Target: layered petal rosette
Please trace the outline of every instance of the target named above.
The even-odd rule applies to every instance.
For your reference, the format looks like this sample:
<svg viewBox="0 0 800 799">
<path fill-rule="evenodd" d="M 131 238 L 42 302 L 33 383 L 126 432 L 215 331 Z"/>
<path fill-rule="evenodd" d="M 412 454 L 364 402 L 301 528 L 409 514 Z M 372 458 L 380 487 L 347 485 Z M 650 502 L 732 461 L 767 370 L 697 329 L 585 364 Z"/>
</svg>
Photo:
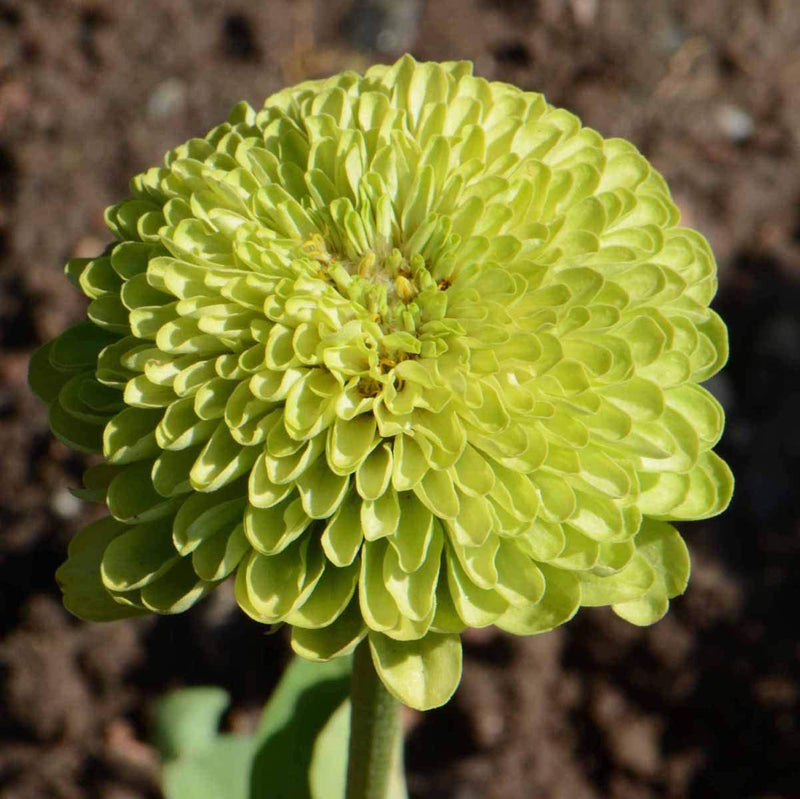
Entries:
<svg viewBox="0 0 800 799">
<path fill-rule="evenodd" d="M 387 688 L 409 705 L 425 709 L 447 701 L 459 680 L 463 629 L 491 625 L 525 636 L 553 629 L 583 606 L 607 605 L 633 624 L 652 624 L 685 588 L 689 570 L 687 549 L 670 521 L 703 518 L 721 512 L 731 496 L 731 472 L 712 450 L 723 429 L 723 411 L 700 384 L 726 360 L 726 329 L 708 305 L 717 287 L 714 259 L 703 236 L 683 227 L 663 179 L 631 144 L 603 137 L 537 94 L 471 76 L 470 63 L 417 63 L 407 56 L 395 64 L 298 85 L 272 96 L 259 113 L 241 103 L 226 123 L 168 153 L 164 164 L 133 179 L 130 198 L 107 210 L 107 221 L 116 238 L 100 258 L 71 260 L 67 273 L 91 299 L 87 319 L 38 351 L 31 364 L 31 384 L 48 403 L 53 431 L 74 448 L 103 452 L 104 462 L 87 470 L 81 496 L 106 502 L 111 516 L 78 533 L 58 574 L 68 607 L 81 617 L 104 620 L 145 612 L 181 612 L 231 575 L 240 607 L 258 622 L 291 624 L 293 649 L 305 658 L 326 659 L 348 653 L 366 635 Z"/>
</svg>

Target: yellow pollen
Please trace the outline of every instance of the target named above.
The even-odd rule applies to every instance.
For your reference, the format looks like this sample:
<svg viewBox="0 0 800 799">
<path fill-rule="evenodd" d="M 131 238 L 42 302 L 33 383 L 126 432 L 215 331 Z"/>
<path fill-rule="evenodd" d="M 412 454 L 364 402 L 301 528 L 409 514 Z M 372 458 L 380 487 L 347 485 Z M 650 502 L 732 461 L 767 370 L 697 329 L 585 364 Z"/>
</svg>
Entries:
<svg viewBox="0 0 800 799">
<path fill-rule="evenodd" d="M 395 280 L 395 286 L 398 297 L 404 302 L 408 303 L 416 294 L 416 289 L 413 283 L 409 279 L 402 275 L 398 275 Z"/>
<path fill-rule="evenodd" d="M 370 251 L 364 254 L 360 260 L 357 267 L 358 275 L 363 278 L 371 276 L 374 271 L 374 266 L 376 259 L 374 253 Z"/>
<path fill-rule="evenodd" d="M 301 248 L 308 256 L 324 263 L 328 263 L 332 260 L 332 256 L 327 251 L 324 239 L 319 233 L 313 235 L 301 245 Z"/>
</svg>

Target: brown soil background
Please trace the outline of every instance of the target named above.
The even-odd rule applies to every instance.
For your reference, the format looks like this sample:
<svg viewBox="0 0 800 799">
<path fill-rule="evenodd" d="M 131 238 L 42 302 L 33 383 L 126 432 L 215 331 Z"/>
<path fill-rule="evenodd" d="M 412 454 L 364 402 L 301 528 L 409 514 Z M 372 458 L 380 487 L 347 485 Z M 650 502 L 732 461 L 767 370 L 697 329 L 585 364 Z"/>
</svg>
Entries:
<svg viewBox="0 0 800 799">
<path fill-rule="evenodd" d="M 70 497 L 85 462 L 49 437 L 44 409 L 29 395 L 24 378 L 32 349 L 80 317 L 85 304 L 60 273 L 68 256 L 94 254 L 107 241 L 101 211 L 124 194 L 129 176 L 158 161 L 166 149 L 215 125 L 241 97 L 256 105 L 277 88 L 309 77 L 392 59 L 405 48 L 421 59 L 471 58 L 479 74 L 545 92 L 550 102 L 570 108 L 601 133 L 631 138 L 668 178 L 686 221 L 708 235 L 720 261 L 721 288 L 716 305 L 731 326 L 731 365 L 712 385 L 728 411 L 729 429 L 720 448 L 739 478 L 734 504 L 721 519 L 686 527 L 695 570 L 687 593 L 653 629 L 634 629 L 604 610 L 584 610 L 568 627 L 536 639 L 512 639 L 489 630 L 467 636 L 464 680 L 455 700 L 442 710 L 408 717 L 407 760 L 412 799 L 715 797 L 771 799 L 800 796 L 798 581 L 800 562 L 800 176 L 800 3 L 793 0 L 325 0 L 156 0 L 0 0 L 0 691 L 0 795 L 1 799 L 157 798 L 157 760 L 147 741 L 148 712 L 157 698 L 175 686 L 216 683 L 234 696 L 226 728 L 246 731 L 288 657 L 285 642 L 246 620 L 223 591 L 182 617 L 99 625 L 80 624 L 63 612 L 52 576 L 71 536 L 94 512 Z"/>
</svg>

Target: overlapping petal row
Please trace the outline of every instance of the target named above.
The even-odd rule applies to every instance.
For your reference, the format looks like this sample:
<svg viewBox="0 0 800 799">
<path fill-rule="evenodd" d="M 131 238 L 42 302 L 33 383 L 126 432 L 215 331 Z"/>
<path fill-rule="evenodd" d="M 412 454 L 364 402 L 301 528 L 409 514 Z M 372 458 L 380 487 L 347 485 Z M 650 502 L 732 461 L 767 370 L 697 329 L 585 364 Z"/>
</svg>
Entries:
<svg viewBox="0 0 800 799">
<path fill-rule="evenodd" d="M 79 534 L 60 573 L 68 607 L 89 618 L 184 610 L 234 572 L 238 604 L 259 622 L 292 624 L 294 649 L 306 657 L 327 658 L 349 651 L 367 632 L 386 684 L 406 702 L 425 708 L 446 699 L 435 680 L 410 681 L 396 665 L 412 654 L 458 678 L 461 630 L 493 624 L 518 634 L 538 633 L 567 621 L 581 605 L 607 605 L 637 625 L 654 622 L 686 585 L 689 555 L 669 520 L 698 519 L 720 512 L 730 499 L 731 473 L 712 450 L 722 431 L 723 411 L 699 384 L 719 370 L 727 355 L 725 326 L 708 306 L 717 286 L 714 259 L 703 236 L 683 227 L 662 178 L 628 142 L 603 138 L 536 94 L 473 77 L 467 63 L 418 64 L 407 56 L 395 65 L 299 85 L 271 97 L 258 114 L 244 104 L 204 139 L 191 140 L 132 182 L 132 197 L 107 211 L 116 240 L 100 258 L 71 261 L 67 271 L 91 299 L 88 318 L 37 353 L 31 383 L 50 404 L 54 432 L 75 447 L 103 452 L 106 462 L 86 472 L 84 496 L 106 502 L 112 516 Z"/>
</svg>

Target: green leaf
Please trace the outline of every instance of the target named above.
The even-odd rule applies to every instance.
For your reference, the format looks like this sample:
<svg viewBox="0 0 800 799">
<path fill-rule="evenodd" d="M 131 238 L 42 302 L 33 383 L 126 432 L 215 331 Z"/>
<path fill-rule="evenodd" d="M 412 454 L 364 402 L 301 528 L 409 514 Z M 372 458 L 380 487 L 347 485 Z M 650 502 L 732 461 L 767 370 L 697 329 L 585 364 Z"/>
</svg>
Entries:
<svg viewBox="0 0 800 799">
<path fill-rule="evenodd" d="M 166 799 L 260 799 L 265 796 L 298 799 L 344 799 L 349 728 L 349 705 L 350 659 L 344 657 L 323 665 L 296 658 L 288 667 L 264 710 L 257 731 L 249 736 L 217 733 L 218 724 L 230 701 L 225 691 L 212 687 L 199 687 L 180 690 L 165 697 L 156 708 L 154 741 L 164 759 L 163 786 Z M 388 799 L 407 799 L 402 768 L 402 749 L 399 747 Z"/>
<path fill-rule="evenodd" d="M 229 697 L 223 689 L 212 687 L 193 687 L 170 693 L 157 704 L 154 720 L 154 743 L 165 760 L 171 760 L 186 754 L 201 750 L 212 743 L 217 735 L 217 729 L 222 715 L 229 705 Z"/>
<path fill-rule="evenodd" d="M 197 753 L 166 764 L 163 769 L 163 790 L 166 799 L 242 799 L 250 799 L 249 771 L 254 749 L 253 741 L 248 737 L 220 736 L 215 740 L 214 744 Z"/>
<path fill-rule="evenodd" d="M 317 799 L 328 797 L 345 796 L 348 755 L 347 748 L 350 730 L 350 702 L 345 700 L 330 717 L 314 743 L 309 771 L 310 794 Z"/>
<path fill-rule="evenodd" d="M 165 762 L 163 769 L 163 788 L 166 799 L 215 799 L 223 795 L 228 799 L 249 799 L 249 775 L 256 742 L 252 736 L 218 735 L 217 729 L 222 715 L 229 705 L 229 696 L 224 690 L 213 687 L 194 687 L 173 692 L 159 702 L 155 711 L 154 742 Z"/>
<path fill-rule="evenodd" d="M 251 797 L 272 796 L 312 799 L 309 770 L 311 766 L 314 742 L 332 715 L 349 693 L 350 659 L 342 658 L 325 663 L 313 663 L 297 657 L 289 666 L 264 711 L 256 736 L 259 743 L 253 764 L 250 782 Z M 338 796 L 332 792 L 324 796 Z"/>
</svg>

